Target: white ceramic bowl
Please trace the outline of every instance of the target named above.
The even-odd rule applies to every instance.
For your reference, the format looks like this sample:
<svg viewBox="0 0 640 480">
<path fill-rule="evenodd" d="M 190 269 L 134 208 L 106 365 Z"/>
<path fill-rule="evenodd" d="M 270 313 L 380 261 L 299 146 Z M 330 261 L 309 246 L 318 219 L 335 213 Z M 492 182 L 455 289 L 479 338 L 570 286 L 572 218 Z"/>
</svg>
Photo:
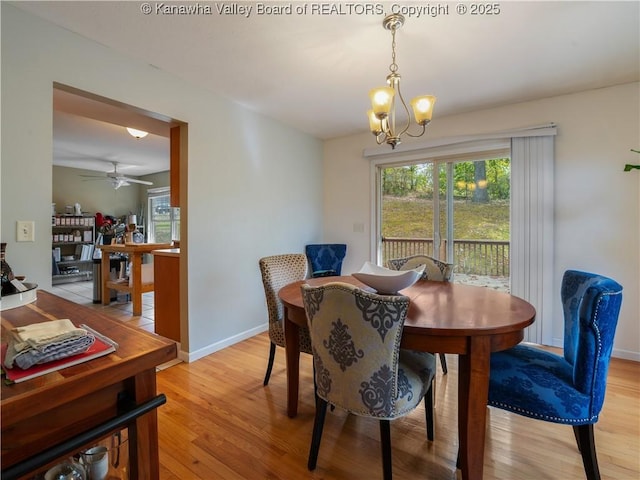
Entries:
<svg viewBox="0 0 640 480">
<path fill-rule="evenodd" d="M 0 300 L 0 311 L 3 311 L 23 306 L 37 300 L 37 284 L 29 283 L 22 283 L 28 290 L 21 292 L 17 292 L 3 296 Z"/>
<path fill-rule="evenodd" d="M 425 268 L 425 264 L 411 270 L 401 271 L 392 270 L 378 266 L 370 262 L 366 262 L 360 270 L 361 271 L 351 274 L 357 279 L 368 286 L 374 289 L 381 294 L 395 294 L 399 291 L 412 285 L 420 278 Z"/>
</svg>

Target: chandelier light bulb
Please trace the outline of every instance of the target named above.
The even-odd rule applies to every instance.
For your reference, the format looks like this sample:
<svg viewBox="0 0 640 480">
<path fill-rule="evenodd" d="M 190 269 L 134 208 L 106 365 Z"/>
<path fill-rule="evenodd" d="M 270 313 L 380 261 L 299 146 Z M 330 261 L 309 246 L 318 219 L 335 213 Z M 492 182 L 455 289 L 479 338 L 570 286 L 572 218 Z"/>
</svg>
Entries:
<svg viewBox="0 0 640 480">
<path fill-rule="evenodd" d="M 370 97 L 373 111 L 380 120 L 387 117 L 391 109 L 393 100 L 395 93 L 394 89 L 390 87 L 381 87 L 371 90 Z"/>
<path fill-rule="evenodd" d="M 370 131 L 376 136 L 382 133 L 382 120 L 378 118 L 373 110 L 368 110 L 367 113 L 369 120 Z"/>
<path fill-rule="evenodd" d="M 435 102 L 435 97 L 427 95 L 414 98 L 410 103 L 413 109 L 415 121 L 420 125 L 424 125 L 428 124 L 431 120 L 433 109 Z"/>
</svg>

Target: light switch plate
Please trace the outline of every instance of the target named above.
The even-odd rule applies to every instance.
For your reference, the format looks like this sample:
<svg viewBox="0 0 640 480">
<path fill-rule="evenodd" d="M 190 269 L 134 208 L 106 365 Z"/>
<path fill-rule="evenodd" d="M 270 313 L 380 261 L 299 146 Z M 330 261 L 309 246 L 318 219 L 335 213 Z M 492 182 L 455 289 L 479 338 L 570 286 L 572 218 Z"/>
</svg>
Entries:
<svg viewBox="0 0 640 480">
<path fill-rule="evenodd" d="M 35 221 L 17 221 L 17 242 L 35 242 Z"/>
</svg>

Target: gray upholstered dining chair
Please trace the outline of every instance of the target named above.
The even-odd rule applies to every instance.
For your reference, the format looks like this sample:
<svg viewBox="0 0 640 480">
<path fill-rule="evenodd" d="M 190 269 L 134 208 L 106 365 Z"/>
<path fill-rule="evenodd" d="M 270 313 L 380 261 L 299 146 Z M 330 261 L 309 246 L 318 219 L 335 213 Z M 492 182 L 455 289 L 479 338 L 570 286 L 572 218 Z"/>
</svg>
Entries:
<svg viewBox="0 0 640 480">
<path fill-rule="evenodd" d="M 425 264 L 425 269 L 421 278 L 422 280 L 443 281 L 451 281 L 453 273 L 453 265 L 433 258 L 429 256 L 421 254 L 411 256 L 391 259 L 387 262 L 389 268 L 393 270 L 407 270 L 414 269 Z"/>
<path fill-rule="evenodd" d="M 425 264 L 425 270 L 420 280 L 442 281 L 446 282 L 451 281 L 453 274 L 453 265 L 448 263 L 443 262 L 426 255 L 419 254 L 417 255 L 387 260 L 388 268 L 394 270 L 407 270 L 414 269 Z M 446 357 L 444 353 L 440 353 L 439 356 L 443 374 L 447 374 L 448 370 L 447 368 Z"/>
<path fill-rule="evenodd" d="M 284 326 L 284 308 L 278 297 L 279 290 L 286 285 L 293 282 L 306 279 L 308 272 L 308 264 L 306 256 L 301 254 L 284 254 L 264 257 L 259 260 L 259 264 L 265 295 L 269 324 L 270 349 L 267 369 L 264 380 L 263 385 L 268 385 L 275 357 L 276 346 L 285 347 Z M 300 351 L 311 354 L 311 344 L 308 329 L 301 326 L 299 333 Z"/>
<path fill-rule="evenodd" d="M 312 344 L 316 391 L 316 411 L 308 463 L 309 471 L 316 468 L 327 405 L 336 406 L 356 415 L 379 419 L 384 480 L 392 479 L 392 467 L 390 437 L 390 420 L 410 413 L 424 398 L 428 439 L 433 440 L 433 407 L 432 386 L 435 369 L 435 358 L 432 354 L 399 349 L 410 298 L 400 295 L 391 296 L 369 293 L 343 282 L 333 282 L 316 288 L 303 283 L 301 289 Z"/>
</svg>

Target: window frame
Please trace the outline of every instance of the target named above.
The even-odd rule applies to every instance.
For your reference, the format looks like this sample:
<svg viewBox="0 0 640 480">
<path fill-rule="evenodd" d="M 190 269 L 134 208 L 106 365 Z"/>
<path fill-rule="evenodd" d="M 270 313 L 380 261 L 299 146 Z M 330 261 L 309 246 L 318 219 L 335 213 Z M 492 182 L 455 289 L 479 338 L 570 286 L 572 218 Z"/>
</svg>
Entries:
<svg viewBox="0 0 640 480">
<path fill-rule="evenodd" d="M 147 190 L 147 210 L 148 212 L 146 225 L 145 225 L 147 236 L 147 242 L 152 243 L 158 243 L 155 237 L 155 222 L 153 219 L 154 215 L 152 211 L 152 203 L 158 199 L 164 197 L 166 197 L 169 208 L 169 221 L 171 226 L 170 241 L 176 240 L 180 240 L 180 222 L 179 207 L 170 207 L 170 187 L 160 187 Z"/>
</svg>

